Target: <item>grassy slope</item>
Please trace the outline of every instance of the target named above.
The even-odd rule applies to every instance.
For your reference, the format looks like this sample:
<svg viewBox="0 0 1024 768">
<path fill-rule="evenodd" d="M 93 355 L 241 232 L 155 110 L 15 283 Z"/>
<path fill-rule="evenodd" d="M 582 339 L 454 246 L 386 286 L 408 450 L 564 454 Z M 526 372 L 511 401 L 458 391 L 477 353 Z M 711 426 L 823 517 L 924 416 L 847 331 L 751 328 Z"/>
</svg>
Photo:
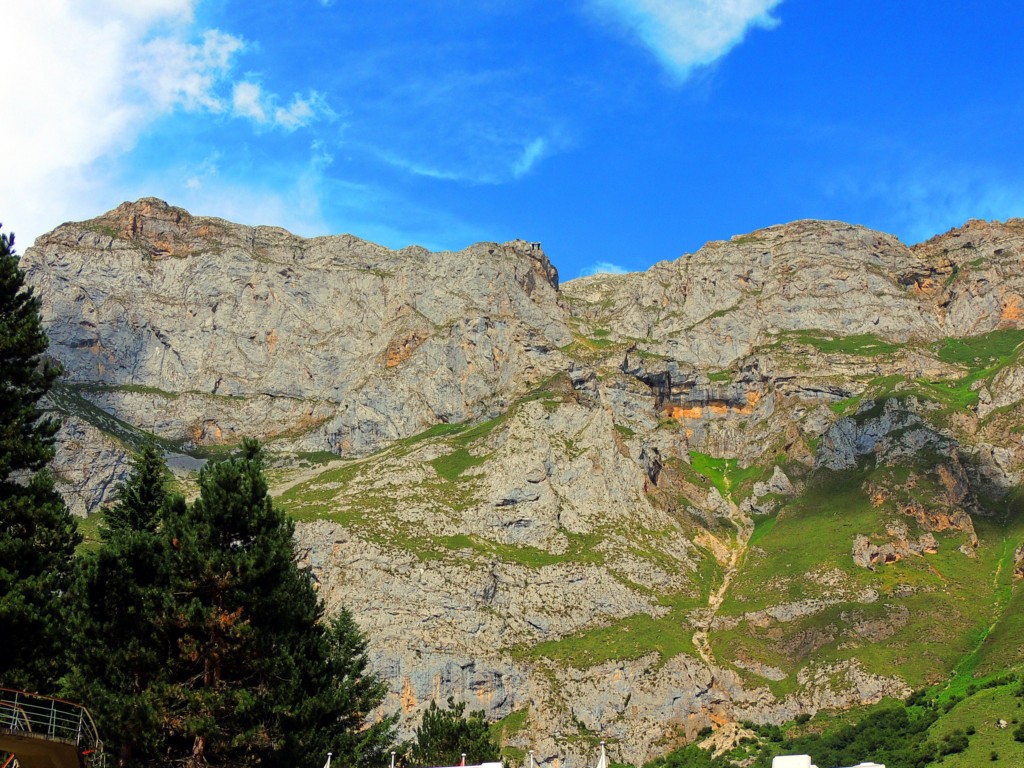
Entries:
<svg viewBox="0 0 1024 768">
<path fill-rule="evenodd" d="M 948 712 L 943 713 L 929 731 L 929 737 L 937 741 L 956 730 L 967 732 L 972 726 L 976 732 L 969 737 L 969 746 L 965 751 L 943 757 L 942 764 L 945 768 L 975 768 L 983 765 L 1006 766 L 1024 766 L 1024 743 L 1016 741 L 1012 734 L 1020 720 L 1024 720 L 1024 698 L 1015 695 L 1019 682 L 994 688 L 984 689 L 958 703 Z M 1000 718 L 1010 724 L 1007 728 L 999 728 L 996 723 Z M 995 762 L 990 757 L 994 751 L 999 757 Z"/>
<path fill-rule="evenodd" d="M 891 503 L 875 508 L 862 488 L 865 482 L 896 470 L 866 468 L 844 472 L 819 472 L 802 495 L 787 505 L 777 516 L 759 521 L 750 552 L 723 606 L 721 614 L 735 616 L 781 604 L 797 602 L 822 595 L 829 589 L 814 581 L 814 575 L 838 570 L 842 575 L 846 596 L 839 604 L 801 618 L 764 627 L 741 623 L 737 628 L 712 632 L 712 642 L 719 657 L 727 659 L 741 654 L 793 673 L 808 660 L 833 660 L 858 657 L 869 671 L 887 675 L 898 669 L 913 687 L 942 679 L 964 656 L 973 652 L 1010 595 L 1005 559 L 1010 543 L 1024 535 L 1019 528 L 979 519 L 977 529 L 981 544 L 974 559 L 958 551 L 967 538 L 960 532 L 938 532 L 939 554 L 914 557 L 871 571 L 854 565 L 850 549 L 857 533 L 885 539 L 885 523 L 896 518 L 917 535 L 913 519 L 899 514 Z M 884 622 L 904 609 L 910 612 L 908 621 L 879 643 L 863 628 L 873 621 Z M 859 603 L 854 594 L 873 589 L 880 597 L 873 603 Z M 778 694 L 792 689 L 792 677 L 772 685 Z M 922 492 L 928 478 L 917 478 L 917 490 Z"/>
<path fill-rule="evenodd" d="M 717 656 L 727 659 L 739 655 L 793 672 L 808 662 L 858 657 L 869 670 L 885 675 L 897 669 L 914 685 L 941 680 L 953 670 L 959 683 L 1024 662 L 1024 653 L 1016 639 L 1024 629 L 1024 599 L 1012 584 L 1012 549 L 1024 540 L 1024 514 L 1008 514 L 1003 521 L 980 519 L 975 522 L 981 542 L 976 558 L 969 559 L 957 551 L 965 536 L 955 532 L 937 533 L 939 554 L 907 559 L 871 572 L 853 565 L 851 554 L 853 538 L 858 532 L 884 542 L 885 522 L 896 519 L 908 525 L 912 538 L 920 534 L 911 518 L 900 515 L 893 504 L 875 508 L 862 487 L 882 474 L 892 481 L 905 481 L 907 470 L 867 468 L 843 473 L 819 472 L 803 493 L 771 517 L 758 520 L 749 552 L 720 612 L 727 616 L 817 597 L 828 590 L 807 575 L 838 568 L 846 582 L 847 591 L 874 589 L 881 599 L 866 606 L 851 599 L 813 615 L 758 628 L 742 622 L 736 629 L 713 631 L 711 638 Z M 876 377 L 860 396 L 832 405 L 838 415 L 851 414 L 865 398 L 914 395 L 935 404 L 930 419 L 943 425 L 949 415 L 977 403 L 977 383 L 990 380 L 1006 365 L 1020 360 L 1024 331 L 1012 329 L 966 339 L 948 339 L 932 345 L 928 351 L 942 362 L 959 367 L 962 373 L 941 381 L 912 380 L 897 376 Z M 831 337 L 811 331 L 786 335 L 785 341 L 806 344 L 821 352 L 863 356 L 895 353 L 898 349 L 874 337 Z M 859 635 L 855 623 L 881 619 L 904 608 L 909 611 L 909 622 L 879 642 Z M 927 475 L 927 466 L 916 467 L 914 497 L 926 503 L 941 490 L 919 480 Z M 795 686 L 791 676 L 770 686 L 782 695 Z M 717 487 L 725 485 L 713 470 L 709 474 Z M 1001 518 L 1006 504 L 989 506 Z"/>
</svg>

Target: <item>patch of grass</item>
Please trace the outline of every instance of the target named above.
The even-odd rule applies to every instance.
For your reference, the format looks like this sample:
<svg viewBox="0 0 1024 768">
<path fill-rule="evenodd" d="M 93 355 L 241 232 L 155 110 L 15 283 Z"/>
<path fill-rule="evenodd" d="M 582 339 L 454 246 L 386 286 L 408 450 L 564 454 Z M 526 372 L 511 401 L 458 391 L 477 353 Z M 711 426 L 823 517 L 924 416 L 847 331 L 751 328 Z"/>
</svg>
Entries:
<svg viewBox="0 0 1024 768">
<path fill-rule="evenodd" d="M 906 381 L 905 377 L 895 375 L 883 377 L 877 377 L 870 380 L 864 390 L 859 394 L 849 398 L 828 404 L 830 409 L 839 416 L 845 416 L 854 413 L 864 399 L 882 399 L 893 393 L 899 385 Z"/>
<path fill-rule="evenodd" d="M 690 465 L 694 471 L 708 479 L 724 498 L 729 498 L 730 486 L 727 478 L 727 474 L 731 463 L 734 467 L 737 460 L 717 458 L 695 451 L 690 451 Z"/>
<path fill-rule="evenodd" d="M 88 515 L 86 518 L 76 518 L 78 530 L 82 537 L 82 542 L 78 545 L 77 552 L 97 550 L 101 545 L 100 531 L 104 523 L 105 515 L 102 511 Z"/>
<path fill-rule="evenodd" d="M 986 676 L 999 674 L 1003 669 L 1024 667 L 1024 643 L 1020 642 L 1024 635 L 1024 584 L 1014 583 L 1013 570 L 1013 554 L 1017 546 L 1024 541 L 1024 532 L 1021 518 L 1010 520 L 1006 528 L 1001 561 L 994 582 L 995 589 L 996 615 L 992 624 L 977 647 L 969 665 L 972 675 Z"/>
<path fill-rule="evenodd" d="M 615 428 L 618 433 L 624 437 L 629 438 L 635 436 L 636 432 L 632 429 L 627 426 L 620 424 L 614 424 Z"/>
<path fill-rule="evenodd" d="M 690 466 L 693 471 L 710 481 L 724 498 L 736 501 L 748 495 L 754 483 L 771 475 L 771 469 L 755 464 L 745 467 L 740 467 L 737 459 L 716 458 L 696 451 L 690 451 Z"/>
<path fill-rule="evenodd" d="M 771 533 L 777 523 L 778 514 L 755 518 L 754 528 L 747 546 L 751 547 L 757 546 L 759 542 Z"/>
<path fill-rule="evenodd" d="M 540 643 L 526 650 L 529 658 L 547 658 L 582 670 L 611 660 L 640 658 L 653 652 L 658 653 L 663 661 L 681 654 L 696 655 L 692 640 L 693 631 L 686 619 L 686 613 L 699 605 L 699 601 L 689 596 L 663 598 L 672 604 L 672 608 L 665 616 L 657 617 L 642 613 L 617 620 L 607 626 L 587 630 L 577 635 Z"/>
<path fill-rule="evenodd" d="M 721 371 L 715 371 L 707 374 L 709 379 L 713 383 L 731 383 L 735 374 L 728 370 L 723 370 Z"/>
<path fill-rule="evenodd" d="M 81 390 L 85 392 L 106 393 L 107 392 L 116 393 L 120 392 L 142 394 L 160 397 L 165 399 L 174 400 L 180 397 L 180 393 L 163 390 L 155 387 L 134 384 L 114 385 L 84 384 L 77 387 Z"/>
<path fill-rule="evenodd" d="M 335 468 L 324 471 L 314 478 L 298 483 L 277 496 L 275 500 L 287 511 L 298 519 L 317 519 L 321 515 L 325 515 L 329 505 L 340 493 L 344 492 L 352 481 L 366 465 L 366 460 L 356 460 Z"/>
<path fill-rule="evenodd" d="M 947 338 L 932 345 L 931 350 L 942 362 L 967 367 L 967 373 L 962 378 L 946 380 L 915 379 L 914 384 L 918 395 L 943 404 L 947 410 L 963 410 L 974 406 L 978 403 L 977 382 L 991 379 L 1001 369 L 1019 357 L 1020 348 L 1024 342 L 1024 329 L 1007 329 L 969 338 Z"/>
<path fill-rule="evenodd" d="M 525 707 L 521 709 L 513 711 L 504 717 L 496 721 L 490 725 L 490 732 L 492 737 L 497 743 L 502 744 L 509 738 L 514 736 L 526 729 L 529 724 L 529 707 Z"/>
<path fill-rule="evenodd" d="M 109 238 L 119 240 L 124 240 L 124 239 L 118 230 L 112 226 L 95 223 L 89 223 L 81 225 L 88 230 Z"/>
<path fill-rule="evenodd" d="M 589 337 L 579 333 L 573 333 L 574 341 L 560 349 L 571 357 L 588 362 L 596 361 L 604 358 L 612 348 L 624 348 L 624 344 L 605 337 Z"/>
<path fill-rule="evenodd" d="M 740 301 L 731 306 L 717 310 L 693 325 L 691 329 L 696 327 L 702 324 L 725 316 L 737 310 L 740 305 Z"/>
<path fill-rule="evenodd" d="M 901 345 L 883 340 L 874 334 L 859 334 L 847 336 L 835 335 L 824 331 L 812 330 L 786 331 L 778 336 L 780 342 L 790 341 L 808 345 L 823 353 L 838 354 L 854 356 L 875 356 L 895 353 L 902 349 Z"/>
<path fill-rule="evenodd" d="M 467 429 L 469 425 L 466 423 L 438 423 L 423 431 L 417 434 L 404 439 L 402 442 L 405 446 L 411 446 L 432 439 L 457 434 Z"/>
<path fill-rule="evenodd" d="M 462 474 L 468 470 L 485 462 L 488 457 L 474 455 L 464 448 L 460 448 L 453 452 L 436 458 L 429 462 L 434 468 L 439 476 L 450 482 L 456 482 Z"/>
<path fill-rule="evenodd" d="M 965 338 L 947 338 L 932 345 L 932 350 L 940 360 L 947 363 L 962 365 L 972 368 L 988 368 L 994 365 L 1007 362 L 1024 342 L 1024 329 L 1004 329 L 978 336 Z"/>
<path fill-rule="evenodd" d="M 336 461 L 341 457 L 330 451 L 303 451 L 292 454 L 295 460 L 312 464 L 327 464 Z"/>
<path fill-rule="evenodd" d="M 860 533 L 880 542 L 889 540 L 885 525 L 893 518 L 906 524 L 914 537 L 920 533 L 913 519 L 898 512 L 911 498 L 941 499 L 940 483 L 927 467 L 914 470 L 915 484 L 903 496 L 895 495 L 877 508 L 863 489 L 867 481 L 888 486 L 908 480 L 910 468 L 865 467 L 841 472 L 819 470 L 810 477 L 802 495 L 786 502 L 775 516 L 756 520 L 752 544 L 759 548 L 745 559 L 719 612 L 726 617 L 808 599 L 829 590 L 812 579 L 811 574 L 838 571 L 843 596 L 837 605 L 823 607 L 814 613 L 760 627 L 742 622 L 733 630 L 710 633 L 713 646 L 723 659 L 743 656 L 776 666 L 793 675 L 804 663 L 858 659 L 870 673 L 888 675 L 896 671 L 913 686 L 941 680 L 963 659 L 979 652 L 978 665 L 1002 621 L 990 631 L 995 615 L 1011 616 L 993 658 L 1013 658 L 1012 641 L 1023 629 L 1010 608 L 1002 609 L 999 593 L 1006 594 L 1005 576 L 995 577 L 1006 568 L 1005 528 L 996 521 L 977 517 L 974 524 L 981 543 L 973 559 L 958 551 L 967 535 L 954 531 L 934 532 L 940 549 L 937 554 L 912 557 L 868 571 L 853 564 L 851 549 L 854 536 Z M 861 604 L 856 596 L 870 589 L 879 596 L 875 602 Z M 770 685 L 778 695 L 786 693 L 791 682 Z M 961 667 L 965 678 L 973 678 L 974 668 Z M 890 615 L 904 617 L 888 625 Z M 873 636 L 880 626 L 885 635 Z"/>
</svg>

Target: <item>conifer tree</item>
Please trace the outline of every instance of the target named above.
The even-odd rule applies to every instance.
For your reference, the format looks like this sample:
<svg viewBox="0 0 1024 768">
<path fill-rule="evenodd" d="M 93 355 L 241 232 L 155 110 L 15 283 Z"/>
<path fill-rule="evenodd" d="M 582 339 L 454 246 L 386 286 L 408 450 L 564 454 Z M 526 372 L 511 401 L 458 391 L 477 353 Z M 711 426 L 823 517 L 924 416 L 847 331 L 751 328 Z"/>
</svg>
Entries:
<svg viewBox="0 0 1024 768">
<path fill-rule="evenodd" d="M 130 532 L 156 533 L 163 505 L 169 498 L 167 485 L 168 471 L 163 459 L 152 443 L 145 443 L 134 459 L 131 473 L 116 491 L 115 502 L 106 512 L 101 537 L 106 542 Z"/>
<path fill-rule="evenodd" d="M 459 765 L 462 754 L 466 755 L 467 765 L 500 760 L 500 749 L 493 740 L 483 711 L 474 711 L 465 717 L 466 702 L 456 703 L 453 697 L 448 697 L 447 709 L 441 709 L 433 700 L 422 716 L 421 723 L 415 730 L 415 740 L 411 746 L 410 757 L 413 766 Z"/>
<path fill-rule="evenodd" d="M 289 714 L 285 722 L 285 740 L 282 765 L 318 765 L 328 751 L 334 754 L 333 764 L 343 768 L 386 765 L 385 754 L 391 747 L 397 714 L 384 718 L 365 728 L 366 717 L 380 706 L 386 694 L 386 685 L 368 670 L 367 644 L 350 612 L 343 607 L 340 612 L 315 639 L 316 651 L 304 670 L 305 683 L 293 692 L 298 704 Z"/>
<path fill-rule="evenodd" d="M 199 475 L 199 496 L 193 504 L 167 506 L 161 531 L 167 549 L 173 602 L 169 625 L 174 653 L 168 665 L 171 677 L 164 689 L 164 737 L 168 761 L 193 766 L 314 765 L 332 750 L 342 765 L 362 766 L 377 758 L 391 740 L 392 718 L 364 729 L 364 720 L 383 699 L 383 688 L 365 670 L 365 646 L 353 623 L 344 616 L 328 629 L 321 624 L 322 608 L 308 577 L 295 567 L 292 539 L 294 524 L 273 505 L 267 491 L 260 450 L 254 442 L 245 441 L 241 457 L 206 466 Z"/>
<path fill-rule="evenodd" d="M 62 671 L 64 634 L 60 625 L 61 598 L 68 579 L 75 548 L 80 540 L 77 527 L 45 466 L 53 456 L 54 437 L 59 425 L 40 408 L 40 402 L 59 374 L 59 367 L 42 358 L 49 343 L 41 325 L 38 300 L 26 286 L 13 249 L 14 237 L 0 233 L 0 625 L 3 629 L 4 645 L 0 658 L 0 685 L 50 691 Z"/>
<path fill-rule="evenodd" d="M 165 626 L 170 604 L 169 583 L 164 544 L 156 531 L 164 505 L 176 503 L 167 490 L 167 469 L 155 448 L 147 443 L 136 457 L 129 477 L 118 488 L 115 504 L 107 511 L 100 549 L 81 556 L 70 592 L 68 627 L 71 639 L 70 668 L 66 683 L 66 696 L 88 704 L 110 749 L 118 754 L 118 765 L 142 764 L 157 758 L 161 747 L 160 688 L 164 681 L 165 661 L 171 651 Z"/>
</svg>

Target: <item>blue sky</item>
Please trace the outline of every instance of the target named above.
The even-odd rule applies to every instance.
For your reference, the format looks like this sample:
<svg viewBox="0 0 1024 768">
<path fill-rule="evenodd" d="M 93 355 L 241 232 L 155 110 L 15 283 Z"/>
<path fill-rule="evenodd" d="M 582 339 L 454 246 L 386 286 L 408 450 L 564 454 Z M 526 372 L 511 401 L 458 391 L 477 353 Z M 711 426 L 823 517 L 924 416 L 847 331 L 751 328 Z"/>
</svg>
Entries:
<svg viewBox="0 0 1024 768">
<path fill-rule="evenodd" d="M 0 194 L 0 221 L 18 234 L 20 247 L 64 220 L 90 218 L 127 200 L 153 194 L 192 211 L 252 224 L 276 224 L 303 235 L 350 233 L 394 247 L 415 243 L 434 249 L 458 249 L 478 240 L 539 239 L 566 280 L 597 269 L 636 270 L 699 248 L 704 242 L 799 218 L 835 218 L 893 232 L 910 244 L 974 218 L 1024 217 L 1024 59 L 1020 55 L 1024 5 L 1018 2 L 742 0 L 290 0 L 282 2 L 215 0 L 13 0 L 0 10 L 7 48 L 0 84 L 7 112 L 0 129 L 7 180 Z"/>
</svg>

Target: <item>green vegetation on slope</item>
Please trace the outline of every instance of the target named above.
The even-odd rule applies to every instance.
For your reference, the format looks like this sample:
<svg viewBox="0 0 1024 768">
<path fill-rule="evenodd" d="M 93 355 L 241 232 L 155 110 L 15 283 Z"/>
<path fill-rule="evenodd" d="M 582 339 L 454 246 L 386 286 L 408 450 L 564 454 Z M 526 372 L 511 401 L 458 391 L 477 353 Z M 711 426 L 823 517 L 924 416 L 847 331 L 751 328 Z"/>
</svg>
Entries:
<svg viewBox="0 0 1024 768">
<path fill-rule="evenodd" d="M 767 684 L 780 696 L 796 689 L 796 672 L 807 663 L 854 660 L 872 673 L 889 676 L 895 670 L 913 686 L 940 680 L 968 654 L 979 654 L 966 673 L 986 659 L 986 650 L 1000 644 L 999 656 L 1006 654 L 1009 628 L 1017 626 L 1009 593 L 1007 549 L 1024 538 L 1020 522 L 977 518 L 976 529 L 981 544 L 970 557 L 959 549 L 969 541 L 965 533 L 953 530 L 935 531 L 938 553 L 911 557 L 870 570 L 855 565 L 851 554 L 854 537 L 860 533 L 880 542 L 889 541 L 888 524 L 896 521 L 906 526 L 912 539 L 921 534 L 915 519 L 899 511 L 915 498 L 942 499 L 942 489 L 928 467 L 866 467 L 842 472 L 818 471 L 810 479 L 802 495 L 785 503 L 777 514 L 758 523 L 747 556 L 719 613 L 741 619 L 735 627 L 711 631 L 710 640 L 718 658 L 755 660 L 782 670 L 787 677 Z M 742 620 L 744 613 L 791 605 L 789 616 L 762 624 Z M 865 489 L 876 485 L 897 489 L 880 505 Z M 827 602 L 808 606 L 805 601 L 812 596 Z"/>
<path fill-rule="evenodd" d="M 688 453 L 691 459 L 690 468 L 697 474 L 708 479 L 719 492 L 723 498 L 738 501 L 749 494 L 754 483 L 771 476 L 772 467 L 753 464 L 747 467 L 740 467 L 737 459 L 717 458 L 692 450 Z"/>
<path fill-rule="evenodd" d="M 977 691 L 962 701 L 954 701 L 950 709 L 942 714 L 929 730 L 931 738 L 939 742 L 958 732 L 970 735 L 967 747 L 961 752 L 945 756 L 942 763 L 945 768 L 975 768 L 980 765 L 1013 766 L 1024 766 L 1024 740 L 1015 739 L 1015 732 L 1024 720 L 1024 690 L 1019 682 L 1008 683 Z M 1005 727 L 1000 727 L 999 720 L 1006 722 Z"/>
<path fill-rule="evenodd" d="M 875 356 L 894 353 L 901 349 L 901 345 L 885 341 L 874 334 L 862 334 L 843 336 L 817 330 L 786 331 L 780 334 L 776 343 L 795 342 L 808 345 L 823 353 L 832 354 L 842 354 L 854 356 Z"/>
<path fill-rule="evenodd" d="M 547 658 L 566 663 L 574 667 L 584 669 L 613 660 L 631 660 L 656 652 L 663 661 L 683 653 L 695 655 L 692 639 L 693 632 L 686 619 L 687 612 L 703 604 L 696 598 L 683 596 L 665 600 L 670 608 L 663 616 L 657 617 L 642 613 L 620 619 L 606 626 L 588 630 L 580 634 L 531 646 L 524 653 L 529 658 Z"/>
</svg>

